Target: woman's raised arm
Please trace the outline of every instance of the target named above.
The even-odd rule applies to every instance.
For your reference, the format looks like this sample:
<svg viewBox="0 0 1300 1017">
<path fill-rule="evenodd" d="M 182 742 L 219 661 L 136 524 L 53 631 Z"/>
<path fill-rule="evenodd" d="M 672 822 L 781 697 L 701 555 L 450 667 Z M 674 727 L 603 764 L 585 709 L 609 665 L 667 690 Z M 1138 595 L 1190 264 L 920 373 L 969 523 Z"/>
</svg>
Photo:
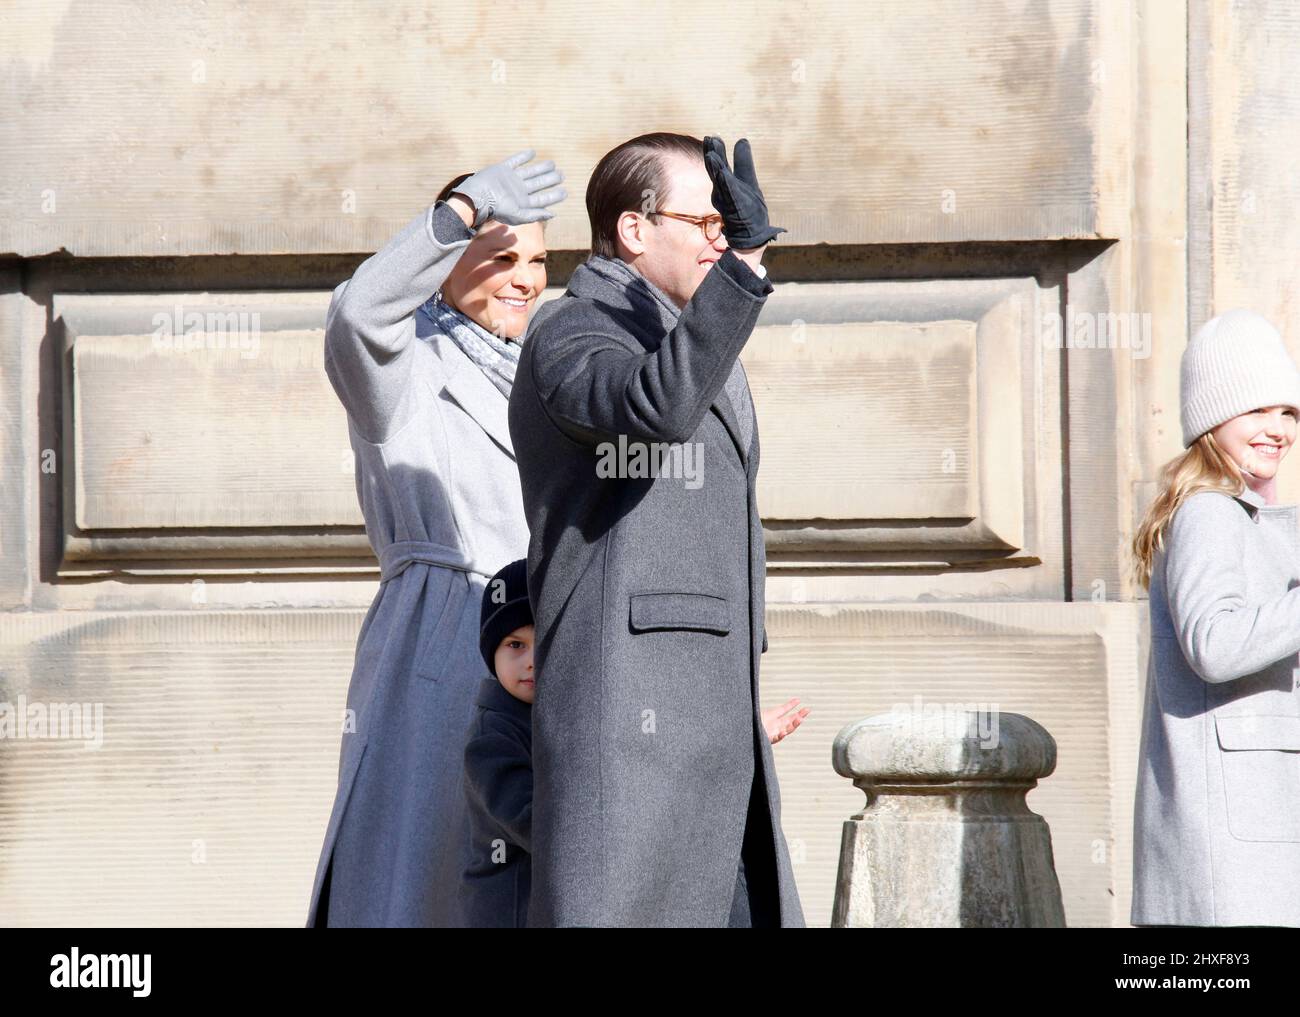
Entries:
<svg viewBox="0 0 1300 1017">
<path fill-rule="evenodd" d="M 414 312 L 441 287 L 474 236 L 451 205 L 439 201 L 411 221 L 391 242 L 360 265 L 352 277 L 335 288 L 326 317 L 325 366 L 330 380 L 358 430 L 367 441 L 381 444 L 404 423 L 410 376 L 408 359 L 415 334 Z"/>
<path fill-rule="evenodd" d="M 1169 525 L 1166 543 L 1165 584 L 1170 614 L 1181 649 L 1190 667 L 1208 683 L 1222 683 L 1255 673 L 1300 651 L 1300 586 L 1259 604 L 1249 600 L 1244 568 L 1243 513 L 1230 496 L 1216 492 L 1198 492 L 1181 504 Z"/>
<path fill-rule="evenodd" d="M 335 288 L 326 316 L 325 367 L 331 382 L 361 435 L 372 443 L 383 443 L 406 422 L 410 375 L 408 359 L 415 334 L 414 312 L 432 295 L 440 290 L 475 235 L 452 204 L 436 202 L 411 221 L 392 241 L 361 264 L 352 277 Z M 553 217 L 547 206 L 565 198 L 565 189 L 555 187 L 563 178 L 550 161 L 527 167 L 533 150 L 524 150 L 467 178 L 455 191 L 473 212 L 475 228 L 490 218 L 513 225 Z"/>
</svg>

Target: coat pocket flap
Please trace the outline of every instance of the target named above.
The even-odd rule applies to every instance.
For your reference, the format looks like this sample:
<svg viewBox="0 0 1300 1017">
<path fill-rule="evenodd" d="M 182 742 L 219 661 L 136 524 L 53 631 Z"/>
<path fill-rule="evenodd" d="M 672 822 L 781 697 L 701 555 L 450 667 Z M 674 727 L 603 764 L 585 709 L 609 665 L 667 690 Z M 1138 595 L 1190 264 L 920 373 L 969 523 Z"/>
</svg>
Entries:
<svg viewBox="0 0 1300 1017">
<path fill-rule="evenodd" d="M 633 593 L 630 598 L 630 624 L 633 631 L 672 629 L 687 629 L 726 634 L 730 631 L 730 611 L 727 599 L 709 594 L 687 592 Z"/>
<path fill-rule="evenodd" d="M 1215 715 L 1215 725 L 1219 743 L 1224 750 L 1287 750 L 1300 751 L 1300 716 L 1290 715 L 1251 715 L 1221 716 Z"/>
</svg>

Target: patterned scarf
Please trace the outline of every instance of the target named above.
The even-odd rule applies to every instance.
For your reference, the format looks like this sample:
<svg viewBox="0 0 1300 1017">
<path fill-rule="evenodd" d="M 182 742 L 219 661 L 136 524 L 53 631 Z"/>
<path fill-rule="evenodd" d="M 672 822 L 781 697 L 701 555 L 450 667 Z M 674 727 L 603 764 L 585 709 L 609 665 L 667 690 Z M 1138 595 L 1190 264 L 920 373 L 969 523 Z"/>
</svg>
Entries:
<svg viewBox="0 0 1300 1017">
<path fill-rule="evenodd" d="M 443 333 L 451 338 L 460 349 L 508 399 L 512 388 L 520 353 L 520 342 L 505 339 L 491 333 L 467 316 L 443 301 L 440 293 L 436 293 L 421 307 Z"/>
<path fill-rule="evenodd" d="M 586 268 L 623 289 L 629 289 L 651 298 L 662 323 L 666 329 L 671 329 L 680 316 L 680 310 L 662 290 L 620 258 L 610 258 L 600 255 L 592 255 L 585 263 Z"/>
</svg>

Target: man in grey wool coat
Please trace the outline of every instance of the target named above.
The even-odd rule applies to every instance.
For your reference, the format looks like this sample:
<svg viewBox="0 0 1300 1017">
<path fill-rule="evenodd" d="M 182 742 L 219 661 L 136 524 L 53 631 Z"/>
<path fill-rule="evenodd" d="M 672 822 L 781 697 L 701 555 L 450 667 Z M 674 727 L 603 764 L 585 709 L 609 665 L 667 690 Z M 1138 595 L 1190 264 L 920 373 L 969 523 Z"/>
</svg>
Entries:
<svg viewBox="0 0 1300 1017">
<path fill-rule="evenodd" d="M 740 355 L 772 287 L 761 264 L 764 246 L 783 230 L 770 225 L 747 141 L 737 143 L 733 170 L 720 140 L 651 133 L 620 145 L 600 160 L 587 189 L 593 255 L 574 271 L 566 292 L 540 309 L 528 329 L 510 401 L 509 422 L 530 530 L 528 584 L 535 620 L 533 879 L 528 926 L 804 926 L 804 919 L 780 822 L 780 798 L 771 747 L 760 716 L 759 659 L 767 644 L 764 629 L 765 551 L 754 493 L 759 457 L 757 424 Z"/>
</svg>

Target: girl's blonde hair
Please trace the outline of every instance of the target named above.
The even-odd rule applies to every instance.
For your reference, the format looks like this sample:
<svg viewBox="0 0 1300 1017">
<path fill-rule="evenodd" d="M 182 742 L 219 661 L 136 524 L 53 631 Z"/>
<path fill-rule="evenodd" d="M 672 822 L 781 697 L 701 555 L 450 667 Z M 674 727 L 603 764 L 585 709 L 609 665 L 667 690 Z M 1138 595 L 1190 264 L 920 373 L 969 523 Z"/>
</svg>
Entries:
<svg viewBox="0 0 1300 1017">
<path fill-rule="evenodd" d="M 1198 437 L 1187 450 L 1161 467 L 1157 495 L 1149 507 L 1132 543 L 1134 576 L 1143 587 L 1148 589 L 1156 552 L 1163 548 L 1163 535 L 1176 510 L 1191 495 L 1203 490 L 1216 491 L 1235 496 L 1241 494 L 1245 487 L 1244 477 L 1236 463 L 1221 447 L 1209 431 Z"/>
</svg>

